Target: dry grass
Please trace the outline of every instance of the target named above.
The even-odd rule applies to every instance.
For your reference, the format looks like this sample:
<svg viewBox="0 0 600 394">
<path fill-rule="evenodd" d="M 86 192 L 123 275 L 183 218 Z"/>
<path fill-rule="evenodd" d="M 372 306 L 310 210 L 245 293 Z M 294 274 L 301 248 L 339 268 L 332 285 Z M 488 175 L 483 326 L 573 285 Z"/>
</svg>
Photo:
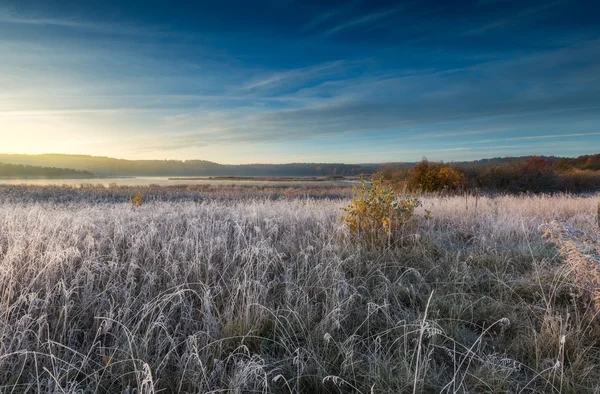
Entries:
<svg viewBox="0 0 600 394">
<path fill-rule="evenodd" d="M 600 236 L 598 230 L 593 234 L 574 228 L 568 224 L 555 221 L 542 226 L 546 236 L 559 246 L 567 262 L 570 266 L 575 280 L 580 289 L 582 295 L 591 299 L 594 303 L 597 311 L 600 311 Z"/>
<path fill-rule="evenodd" d="M 539 225 L 556 220 L 592 234 L 596 225 L 597 198 L 568 196 L 486 197 L 424 197 L 422 209 L 432 210 L 432 219 L 421 222 L 418 232 L 400 246 L 369 252 L 355 245 L 339 218 L 349 199 L 330 199 L 319 189 L 315 198 L 295 192 L 278 196 L 218 191 L 213 194 L 186 190 L 142 191 L 148 199 L 134 210 L 129 202 L 133 191 L 44 188 L 25 189 L 0 188 L 0 393 L 130 393 L 278 392 L 385 393 L 414 392 L 600 393 L 600 323 L 592 301 L 581 296 L 575 274 L 554 246 L 542 238 Z"/>
</svg>

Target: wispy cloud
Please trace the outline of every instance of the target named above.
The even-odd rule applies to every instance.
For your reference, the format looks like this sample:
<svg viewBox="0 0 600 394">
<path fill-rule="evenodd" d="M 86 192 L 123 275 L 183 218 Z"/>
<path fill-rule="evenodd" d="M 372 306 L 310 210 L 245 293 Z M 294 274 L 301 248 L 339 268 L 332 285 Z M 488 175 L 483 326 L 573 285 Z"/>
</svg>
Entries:
<svg viewBox="0 0 600 394">
<path fill-rule="evenodd" d="M 121 107 L 117 108 L 89 108 L 67 109 L 30 110 L 16 110 L 0 111 L 0 118 L 22 118 L 43 117 L 59 115 L 88 114 L 102 114 L 109 115 L 139 112 L 143 112 L 143 109 L 137 108 L 128 108 Z M 154 111 L 157 109 L 149 109 L 146 111 Z"/>
<path fill-rule="evenodd" d="M 340 12 L 339 8 L 334 10 L 330 11 L 320 14 L 315 17 L 305 25 L 302 28 L 303 32 L 304 31 L 310 30 L 324 23 L 338 14 Z"/>
<path fill-rule="evenodd" d="M 6 12 L 0 12 L 0 23 L 22 24 L 29 25 L 46 25 L 63 27 L 76 28 L 81 28 L 86 29 L 88 28 L 97 29 L 105 26 L 100 25 L 89 22 L 85 22 L 81 21 L 64 19 L 42 18 L 28 18 L 17 16 L 12 16 Z"/>
<path fill-rule="evenodd" d="M 559 0 L 537 6 L 531 7 L 520 11 L 515 14 L 508 17 L 495 20 L 491 22 L 488 22 L 479 27 L 465 31 L 462 35 L 466 36 L 479 35 L 494 29 L 501 28 L 515 23 L 522 22 L 542 13 L 550 8 L 564 4 L 564 1 Z"/>
<path fill-rule="evenodd" d="M 103 22 L 88 19 L 78 18 L 41 17 L 33 16 L 28 16 L 12 13 L 5 9 L 0 9 L 0 24 L 5 24 L 24 25 L 32 27 L 39 26 L 49 26 L 73 30 L 78 30 L 111 35 L 159 37 L 158 36 L 172 35 L 173 34 L 155 26 L 146 26 L 142 27 L 134 24 L 126 24 L 114 22 Z"/>
<path fill-rule="evenodd" d="M 166 151 L 179 150 L 183 148 L 200 148 L 209 146 L 210 145 L 202 140 L 204 139 L 196 134 L 184 133 L 169 133 L 171 134 L 153 135 L 150 137 L 137 138 L 129 140 L 129 145 L 135 146 L 135 153 L 139 154 L 148 153 L 159 151 Z"/>
<path fill-rule="evenodd" d="M 266 89 L 288 84 L 299 84 L 307 82 L 309 80 L 334 74 L 342 71 L 345 66 L 348 66 L 348 63 L 342 60 L 329 62 L 312 66 L 273 73 L 263 78 L 252 81 L 246 84 L 243 88 L 247 90 Z"/>
<path fill-rule="evenodd" d="M 518 141 L 541 140 L 561 139 L 568 138 L 577 138 L 598 137 L 600 136 L 600 132 L 591 132 L 587 133 L 581 133 L 559 134 L 553 134 L 530 136 L 514 137 L 510 138 L 492 139 L 482 140 L 478 141 L 474 141 L 474 143 L 482 144 L 486 144 L 498 142 L 511 141 Z"/>
<path fill-rule="evenodd" d="M 333 26 L 324 31 L 323 35 L 328 36 L 339 33 L 344 31 L 371 24 L 388 17 L 396 13 L 400 10 L 400 7 L 394 7 L 396 8 L 386 9 L 381 11 L 375 12 L 359 17 L 354 18 Z"/>
<path fill-rule="evenodd" d="M 320 13 L 314 17 L 306 24 L 302 27 L 302 31 L 306 31 L 311 30 L 326 23 L 328 21 L 335 18 L 337 15 L 343 14 L 356 7 L 360 2 L 360 0 L 355 0 L 341 7 L 325 12 Z"/>
</svg>

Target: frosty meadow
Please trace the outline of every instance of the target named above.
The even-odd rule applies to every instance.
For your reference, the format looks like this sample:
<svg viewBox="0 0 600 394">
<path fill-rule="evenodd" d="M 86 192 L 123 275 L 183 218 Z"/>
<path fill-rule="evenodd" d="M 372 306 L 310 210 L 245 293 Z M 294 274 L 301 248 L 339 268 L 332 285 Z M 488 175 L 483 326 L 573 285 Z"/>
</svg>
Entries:
<svg viewBox="0 0 600 394">
<path fill-rule="evenodd" d="M 597 196 L 547 195 L 481 197 L 424 196 L 414 214 L 420 218 L 399 242 L 379 248 L 364 248 L 340 219 L 351 198 L 348 188 L 327 194 L 318 189 L 292 193 L 283 188 L 266 191 L 256 186 L 232 190 L 219 186 L 203 192 L 181 188 L 83 188 L 3 186 L 0 191 L 0 393 L 187 393 L 226 392 L 419 393 L 424 392 L 597 393 L 600 388 L 600 324 L 596 307 L 555 245 L 544 238 L 541 224 L 559 221 L 598 237 Z M 128 198 L 140 190 L 146 199 L 134 208 Z"/>
<path fill-rule="evenodd" d="M 0 394 L 289 394 L 380 394 L 413 393 L 600 394 L 600 15 L 600 1 L 581 0 L 217 0 L 0 0 Z"/>
</svg>

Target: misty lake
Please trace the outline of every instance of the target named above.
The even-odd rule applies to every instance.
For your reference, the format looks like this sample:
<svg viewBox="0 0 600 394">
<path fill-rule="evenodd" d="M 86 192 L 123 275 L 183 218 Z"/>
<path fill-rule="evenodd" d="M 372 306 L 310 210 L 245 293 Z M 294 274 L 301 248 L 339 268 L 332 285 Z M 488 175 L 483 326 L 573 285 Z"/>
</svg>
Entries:
<svg viewBox="0 0 600 394">
<path fill-rule="evenodd" d="M 58 185 L 67 185 L 71 186 L 83 184 L 88 184 L 108 186 L 114 184 L 125 186 L 139 186 L 158 185 L 162 186 L 185 185 L 198 185 L 202 184 L 217 185 L 255 185 L 259 186 L 270 185 L 290 186 L 299 185 L 320 185 L 337 186 L 346 185 L 354 181 L 342 180 L 335 180 L 317 181 L 309 179 L 305 181 L 287 181 L 249 180 L 233 180 L 211 179 L 208 177 L 194 177 L 198 179 L 191 180 L 187 179 L 179 180 L 169 179 L 173 177 L 120 177 L 118 178 L 107 178 L 53 179 L 4 179 L 0 178 L 0 185 Z"/>
</svg>

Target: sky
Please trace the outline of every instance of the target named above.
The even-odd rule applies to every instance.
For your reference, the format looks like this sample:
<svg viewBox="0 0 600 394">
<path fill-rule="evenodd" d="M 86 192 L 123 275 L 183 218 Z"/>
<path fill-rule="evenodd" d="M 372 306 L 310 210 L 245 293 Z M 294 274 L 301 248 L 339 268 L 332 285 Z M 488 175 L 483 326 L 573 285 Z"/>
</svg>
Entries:
<svg viewBox="0 0 600 394">
<path fill-rule="evenodd" d="M 0 153 L 53 153 L 86 154 L 134 159 L 199 159 L 231 164 L 250 163 L 327 162 L 366 163 L 429 160 L 459 161 L 483 158 L 528 155 L 575 156 L 600 152 L 600 2 L 575 0 L 365 1 L 296 0 L 228 1 L 76 0 L 1 0 L 0 5 Z"/>
</svg>

